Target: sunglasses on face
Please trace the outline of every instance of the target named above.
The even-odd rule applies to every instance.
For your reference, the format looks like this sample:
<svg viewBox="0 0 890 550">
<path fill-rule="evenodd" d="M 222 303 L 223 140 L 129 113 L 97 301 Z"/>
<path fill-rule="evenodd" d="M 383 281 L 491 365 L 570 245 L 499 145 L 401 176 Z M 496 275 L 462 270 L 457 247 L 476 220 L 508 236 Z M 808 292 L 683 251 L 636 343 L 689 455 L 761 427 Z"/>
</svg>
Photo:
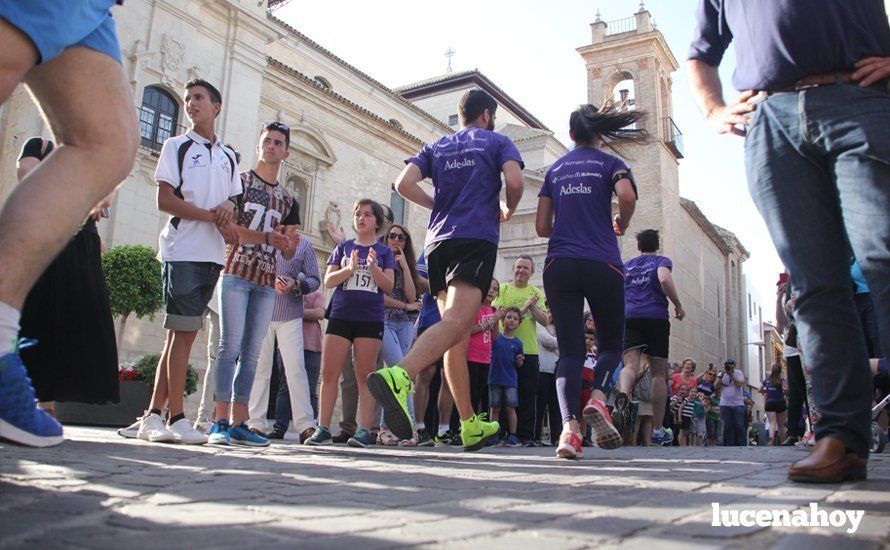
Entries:
<svg viewBox="0 0 890 550">
<path fill-rule="evenodd" d="M 393 232 L 392 232 L 388 234 L 388 238 L 391 240 L 397 240 L 401 242 L 403 242 L 406 240 L 406 236 L 404 234 Z"/>
</svg>

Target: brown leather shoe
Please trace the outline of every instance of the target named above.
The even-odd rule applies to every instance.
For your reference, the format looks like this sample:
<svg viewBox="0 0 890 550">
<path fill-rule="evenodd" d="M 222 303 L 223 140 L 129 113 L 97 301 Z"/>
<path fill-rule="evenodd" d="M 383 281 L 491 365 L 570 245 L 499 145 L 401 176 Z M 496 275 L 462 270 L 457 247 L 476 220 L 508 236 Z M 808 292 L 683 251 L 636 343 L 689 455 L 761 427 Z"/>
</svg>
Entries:
<svg viewBox="0 0 890 550">
<path fill-rule="evenodd" d="M 303 444 L 307 439 L 313 435 L 314 435 L 316 429 L 315 427 L 311 427 L 304 430 L 304 431 L 300 433 L 299 440 L 300 444 Z"/>
<path fill-rule="evenodd" d="M 346 432 L 341 430 L 339 433 L 332 438 L 333 443 L 345 443 L 353 436 Z"/>
<path fill-rule="evenodd" d="M 794 463 L 789 469 L 789 479 L 796 482 L 809 483 L 838 483 L 849 480 L 865 480 L 867 475 L 867 460 L 861 458 L 854 453 L 848 452 L 843 442 L 836 438 L 828 437 L 819 440 L 808 457 Z"/>
</svg>

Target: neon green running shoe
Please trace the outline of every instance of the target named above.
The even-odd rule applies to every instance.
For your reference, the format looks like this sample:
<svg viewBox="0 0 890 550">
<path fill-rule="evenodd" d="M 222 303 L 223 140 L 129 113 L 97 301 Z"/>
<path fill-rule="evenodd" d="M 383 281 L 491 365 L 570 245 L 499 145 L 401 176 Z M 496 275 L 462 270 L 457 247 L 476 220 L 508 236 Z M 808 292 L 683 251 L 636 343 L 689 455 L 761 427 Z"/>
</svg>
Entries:
<svg viewBox="0 0 890 550">
<path fill-rule="evenodd" d="M 481 449 L 489 438 L 499 432 L 500 426 L 497 421 L 488 422 L 486 413 L 480 413 L 466 420 L 461 420 L 461 434 L 464 451 L 475 451 Z"/>
<path fill-rule="evenodd" d="M 385 424 L 399 439 L 411 439 L 414 434 L 412 418 L 407 403 L 407 397 L 411 391 L 411 381 L 406 371 L 397 365 L 382 369 L 370 374 L 367 379 L 368 389 L 383 409 Z"/>
</svg>

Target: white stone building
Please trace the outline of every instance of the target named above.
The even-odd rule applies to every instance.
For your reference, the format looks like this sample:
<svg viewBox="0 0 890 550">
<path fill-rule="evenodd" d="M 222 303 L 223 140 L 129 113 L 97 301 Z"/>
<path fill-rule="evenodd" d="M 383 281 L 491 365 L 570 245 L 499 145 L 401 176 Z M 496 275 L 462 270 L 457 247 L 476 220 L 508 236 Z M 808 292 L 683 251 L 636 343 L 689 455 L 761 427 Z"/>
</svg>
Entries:
<svg viewBox="0 0 890 550">
<path fill-rule="evenodd" d="M 132 173 L 122 184 L 111 209 L 111 218 L 99 226 L 105 245 L 142 244 L 157 249 L 157 237 L 167 218 L 156 209 L 154 173 L 159 147 L 166 137 L 180 133 L 188 122 L 182 107 L 183 83 L 196 76 L 217 84 L 225 101 L 216 127 L 220 138 L 241 152 L 241 169 L 252 167 L 259 130 L 264 121 L 279 120 L 293 128 L 291 151 L 279 179 L 300 198 L 304 235 L 311 240 L 323 265 L 334 244 L 324 227 L 328 220 L 349 230 L 351 202 L 366 196 L 390 205 L 412 233 L 418 248 L 424 237 L 428 215 L 392 192 L 392 184 L 406 159 L 424 144 L 454 130 L 457 98 L 472 85 L 488 90 L 499 102 L 498 129 L 513 139 L 526 161 L 526 193 L 513 220 L 503 226 L 498 277 L 508 279 L 511 259 L 521 252 L 532 253 L 541 267 L 547 244 L 534 234 L 534 212 L 544 172 L 566 149 L 541 122 L 478 71 L 451 74 L 392 90 L 266 11 L 265 2 L 231 0 L 129 0 L 115 11 L 124 63 L 141 122 L 142 142 Z M 672 359 L 693 356 L 701 363 L 720 362 L 728 355 L 745 362 L 741 348 L 745 331 L 741 266 L 748 253 L 731 233 L 711 224 L 692 202 L 679 197 L 677 162 L 682 156 L 681 136 L 671 121 L 670 76 L 677 64 L 660 33 L 652 27 L 648 11 L 620 24 L 592 23 L 593 43 L 579 49 L 588 73 L 590 102 L 599 103 L 603 94 L 614 94 L 618 82 L 633 81 L 633 103 L 653 114 L 645 123 L 655 140 L 626 153 L 635 172 L 641 198 L 631 231 L 652 227 L 662 230 L 665 254 L 676 260 L 675 277 L 690 319 L 672 325 Z M 0 110 L 1 196 L 5 197 L 13 187 L 15 158 L 26 138 L 35 135 L 51 137 L 27 95 L 20 88 Z M 128 321 L 120 359 L 129 361 L 161 350 L 163 331 L 159 320 Z M 203 333 L 193 349 L 192 364 L 203 369 L 205 342 Z M 622 248 L 625 259 L 634 256 L 632 238 L 624 238 Z"/>
</svg>

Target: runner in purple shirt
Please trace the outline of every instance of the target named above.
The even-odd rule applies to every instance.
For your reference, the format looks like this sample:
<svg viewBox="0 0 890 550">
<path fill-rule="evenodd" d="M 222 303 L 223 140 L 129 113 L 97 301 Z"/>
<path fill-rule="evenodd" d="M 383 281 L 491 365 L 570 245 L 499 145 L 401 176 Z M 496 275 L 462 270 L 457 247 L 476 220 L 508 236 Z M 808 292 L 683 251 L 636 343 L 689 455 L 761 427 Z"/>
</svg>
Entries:
<svg viewBox="0 0 890 550">
<path fill-rule="evenodd" d="M 376 233 L 385 221 L 382 206 L 371 199 L 361 199 L 355 203 L 353 210 L 353 223 L 358 237 L 339 243 L 330 256 L 324 280 L 325 288 L 335 288 L 329 307 L 327 327 L 323 342 L 318 426 L 312 436 L 304 441 L 309 445 L 324 445 L 332 443 L 332 436 L 329 429 L 335 403 L 340 375 L 350 348 L 354 353 L 354 362 L 359 389 L 359 429 L 346 443 L 352 447 L 366 447 L 375 443 L 370 433 L 374 404 L 365 381 L 368 375 L 375 367 L 383 336 L 384 324 L 384 293 L 393 290 L 395 263 L 391 250 L 377 239 Z"/>
<path fill-rule="evenodd" d="M 476 415 L 471 402 L 466 358 L 469 341 L 468 327 L 473 323 L 483 296 L 488 292 L 493 274 L 499 239 L 499 221 L 508 221 L 517 207 L 523 191 L 522 160 L 517 149 L 508 138 L 493 131 L 497 102 L 483 90 L 473 89 L 464 94 L 457 106 L 463 127 L 457 132 L 424 147 L 416 157 L 409 158 L 396 183 L 396 190 L 409 200 L 431 210 L 425 254 L 428 267 L 430 294 L 437 297 L 443 320 L 428 329 L 398 365 L 372 373 L 368 381 L 369 388 L 383 407 L 387 425 L 400 438 L 411 438 L 413 429 L 406 399 L 411 379 L 445 353 L 445 373 L 461 419 L 461 436 L 465 450 L 478 450 L 499 428 L 498 422 L 487 422 L 484 415 Z M 502 172 L 506 182 L 506 204 L 498 206 Z M 430 195 L 418 185 L 424 178 L 431 178 L 435 195 Z"/>
<path fill-rule="evenodd" d="M 662 427 L 667 397 L 665 380 L 667 375 L 670 327 L 668 299 L 675 305 L 675 319 L 682 320 L 685 316 L 671 276 L 672 264 L 670 259 L 656 254 L 660 246 L 658 230 L 646 229 L 636 235 L 640 255 L 624 264 L 626 305 L 625 315 L 626 319 L 624 342 L 623 368 L 619 376 L 619 389 L 615 397 L 616 409 L 622 412 L 615 417 L 622 426 L 631 414 L 629 398 L 641 367 L 641 357 L 644 352 L 648 357 L 653 381 L 652 386 L 653 426 L 652 442 L 659 445 L 669 442 L 670 436 L 666 435 Z"/>
<path fill-rule="evenodd" d="M 559 345 L 560 360 L 556 372 L 557 394 L 564 424 L 557 452 L 559 458 L 581 459 L 582 436 L 579 424 L 581 413 L 582 371 L 586 356 L 583 310 L 586 299 L 595 324 L 598 354 L 594 369 L 594 383 L 590 398 L 583 410 L 584 418 L 594 431 L 599 448 L 614 449 L 621 446 L 622 437 L 613 425 L 605 404 L 612 385 L 613 374 L 621 357 L 624 326 L 624 281 L 616 236 L 624 233 L 634 212 L 637 194 L 629 169 L 623 161 L 599 150 L 604 143 L 626 140 L 637 141 L 647 137 L 643 129 L 626 129 L 643 117 L 643 111 L 617 109 L 609 103 L 601 109 L 588 105 L 580 106 L 570 117 L 570 134 L 576 146 L 574 150 L 558 160 L 548 172 L 540 192 L 535 228 L 540 237 L 550 237 L 543 281 Z M 619 214 L 612 220 L 611 201 L 613 193 L 618 196 Z"/>
</svg>

